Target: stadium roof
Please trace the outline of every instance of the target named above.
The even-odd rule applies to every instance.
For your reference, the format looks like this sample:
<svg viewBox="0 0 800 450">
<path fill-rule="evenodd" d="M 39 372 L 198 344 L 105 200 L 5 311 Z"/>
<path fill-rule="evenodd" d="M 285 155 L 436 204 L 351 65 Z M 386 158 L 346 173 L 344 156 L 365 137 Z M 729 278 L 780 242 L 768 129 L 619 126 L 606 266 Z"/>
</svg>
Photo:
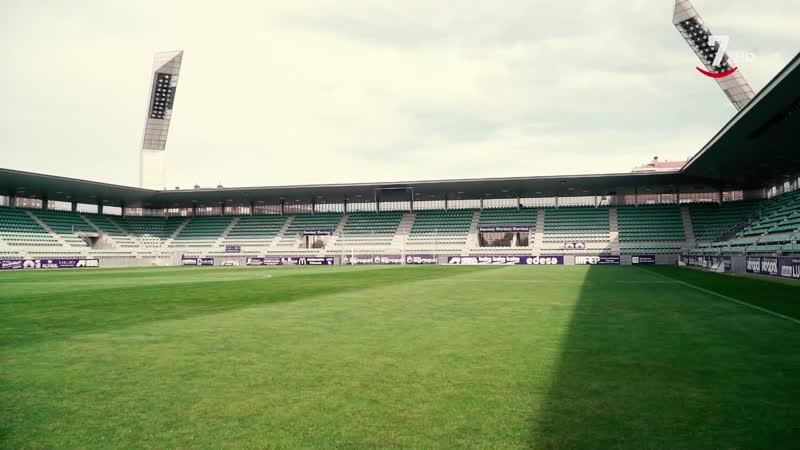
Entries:
<svg viewBox="0 0 800 450">
<path fill-rule="evenodd" d="M 5 169 L 0 169 L 0 195 L 13 195 L 61 201 L 118 206 L 158 208 L 201 206 L 213 206 L 224 202 L 229 205 L 248 205 L 252 202 L 308 202 L 315 201 L 334 203 L 347 199 L 354 201 L 380 198 L 384 201 L 407 199 L 412 191 L 418 200 L 454 199 L 540 197 L 642 193 L 703 192 L 724 189 L 753 189 L 775 185 L 800 174 L 800 154 L 797 150 L 800 125 L 800 53 L 682 169 L 671 172 L 505 178 L 319 185 L 169 190 L 158 191 Z"/>
</svg>

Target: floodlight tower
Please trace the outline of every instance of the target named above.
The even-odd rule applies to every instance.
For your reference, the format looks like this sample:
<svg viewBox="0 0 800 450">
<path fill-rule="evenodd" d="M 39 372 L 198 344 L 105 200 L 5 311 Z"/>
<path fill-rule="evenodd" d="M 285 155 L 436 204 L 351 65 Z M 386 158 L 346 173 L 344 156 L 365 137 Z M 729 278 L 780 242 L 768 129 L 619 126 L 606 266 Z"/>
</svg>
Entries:
<svg viewBox="0 0 800 450">
<path fill-rule="evenodd" d="M 732 64 L 724 48 L 727 44 L 726 37 L 713 35 L 709 28 L 698 14 L 689 0 L 675 0 L 673 23 L 702 62 L 709 74 L 721 76 L 715 80 L 737 110 L 741 110 L 754 96 L 753 90 L 740 72 Z M 730 70 L 735 70 L 726 75 Z"/>
<path fill-rule="evenodd" d="M 147 111 L 140 156 L 140 168 L 139 185 L 144 188 L 161 189 L 165 188 L 164 169 L 164 155 L 182 60 L 183 51 L 173 51 L 169 52 L 156 53 L 153 65 Z"/>
</svg>

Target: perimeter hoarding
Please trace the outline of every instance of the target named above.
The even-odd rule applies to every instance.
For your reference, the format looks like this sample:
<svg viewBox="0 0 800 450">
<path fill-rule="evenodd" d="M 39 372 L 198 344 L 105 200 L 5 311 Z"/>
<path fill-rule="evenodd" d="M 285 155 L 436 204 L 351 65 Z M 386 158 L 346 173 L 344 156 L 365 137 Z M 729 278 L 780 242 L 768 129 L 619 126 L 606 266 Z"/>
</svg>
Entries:
<svg viewBox="0 0 800 450">
<path fill-rule="evenodd" d="M 447 260 L 449 265 L 564 265 L 564 258 L 562 255 L 550 256 L 506 256 L 498 255 L 490 256 L 449 256 Z"/>
<path fill-rule="evenodd" d="M 575 256 L 575 265 L 621 265 L 621 257 L 612 255 L 601 255 L 599 256 Z"/>
<path fill-rule="evenodd" d="M 63 258 L 61 259 L 31 259 L 9 260 L 0 260 L 0 270 L 33 269 L 59 269 L 82 268 L 92 268 L 101 267 L 98 259 Z"/>
<path fill-rule="evenodd" d="M 680 261 L 686 265 L 692 267 L 696 267 L 708 269 L 708 270 L 718 272 L 732 272 L 732 257 L 728 256 L 700 256 L 684 255 L 680 257 Z"/>
<path fill-rule="evenodd" d="M 214 266 L 214 258 L 204 257 L 195 258 L 193 257 L 182 257 L 180 262 L 181 266 Z"/>
<path fill-rule="evenodd" d="M 794 279 L 800 279 L 800 257 L 748 257 L 746 261 L 746 268 L 747 272 L 757 274 Z"/>
<path fill-rule="evenodd" d="M 406 265 L 434 265 L 438 264 L 438 259 L 435 255 L 429 254 L 413 254 L 409 255 L 406 255 L 405 260 Z"/>
<path fill-rule="evenodd" d="M 363 255 L 343 255 L 341 261 L 342 265 L 401 265 L 404 261 L 403 255 L 372 255 L 367 254 Z"/>
<path fill-rule="evenodd" d="M 247 258 L 246 265 L 251 266 L 272 266 L 295 265 L 335 265 L 335 257 L 318 257 L 296 256 L 288 256 L 286 257 L 259 257 Z"/>
<path fill-rule="evenodd" d="M 655 255 L 635 255 L 631 257 L 631 264 L 636 265 L 656 265 L 656 259 Z"/>
<path fill-rule="evenodd" d="M 430 254 L 409 254 L 404 256 L 397 254 L 390 255 L 376 254 L 362 254 L 358 255 L 343 255 L 341 258 L 341 265 L 399 265 L 403 264 L 410 265 L 433 265 L 438 264 L 437 256 Z"/>
</svg>

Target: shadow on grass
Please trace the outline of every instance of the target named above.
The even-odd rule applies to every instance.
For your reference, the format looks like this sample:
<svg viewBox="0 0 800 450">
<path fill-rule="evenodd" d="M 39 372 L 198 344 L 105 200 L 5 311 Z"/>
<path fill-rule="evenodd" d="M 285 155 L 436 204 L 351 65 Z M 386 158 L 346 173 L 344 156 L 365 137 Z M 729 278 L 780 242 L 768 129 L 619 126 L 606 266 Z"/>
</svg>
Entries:
<svg viewBox="0 0 800 450">
<path fill-rule="evenodd" d="M 800 440 L 800 355 L 800 328 L 796 324 L 735 304 L 633 267 L 591 267 L 588 272 L 580 297 L 562 341 L 562 348 L 545 405 L 537 405 L 531 421 L 530 447 L 539 448 L 794 448 Z M 778 289 L 786 296 L 798 291 Z M 797 296 L 782 301 L 799 300 Z M 680 273 L 669 271 L 669 277 Z"/>
</svg>

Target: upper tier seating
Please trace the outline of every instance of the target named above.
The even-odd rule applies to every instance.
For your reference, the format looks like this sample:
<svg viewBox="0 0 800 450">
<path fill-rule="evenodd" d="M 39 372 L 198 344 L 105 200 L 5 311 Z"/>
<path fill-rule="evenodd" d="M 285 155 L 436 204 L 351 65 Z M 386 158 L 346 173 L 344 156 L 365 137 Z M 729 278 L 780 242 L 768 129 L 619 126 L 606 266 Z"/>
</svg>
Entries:
<svg viewBox="0 0 800 450">
<path fill-rule="evenodd" d="M 108 217 L 100 214 L 84 214 L 83 217 L 112 238 L 117 245 L 124 248 L 138 248 L 139 244 L 127 232 L 123 230 Z"/>
<path fill-rule="evenodd" d="M 10 246 L 14 247 L 35 249 L 41 247 L 54 247 L 63 245 L 53 237 L 22 209 L 4 207 L 0 207 L 0 238 Z"/>
<path fill-rule="evenodd" d="M 355 247 L 360 247 L 389 246 L 392 242 L 404 213 L 394 212 L 358 212 L 350 214 L 343 228 L 341 235 L 337 241 L 335 246 L 348 248 Z"/>
<path fill-rule="evenodd" d="M 224 242 L 225 245 L 255 246 L 262 247 L 269 246 L 280 230 L 285 224 L 287 220 L 287 216 L 275 215 L 255 215 L 240 217 L 238 221 L 230 231 Z"/>
<path fill-rule="evenodd" d="M 679 205 L 643 205 L 641 206 L 622 206 L 617 208 L 618 216 L 619 238 L 620 242 L 663 241 L 685 241 L 684 227 Z"/>
<path fill-rule="evenodd" d="M 186 219 L 183 217 L 171 217 L 167 219 L 163 217 L 139 216 L 128 216 L 111 219 L 118 223 L 138 238 L 144 247 L 158 247 L 175 232 Z"/>
<path fill-rule="evenodd" d="M 322 213 L 320 214 L 306 214 L 293 216 L 292 221 L 278 242 L 278 246 L 285 247 L 294 246 L 298 243 L 304 229 L 336 229 L 343 215 L 336 213 Z"/>
<path fill-rule="evenodd" d="M 696 253 L 710 252 L 717 253 L 741 253 L 745 252 L 754 253 L 775 253 L 779 251 L 786 252 L 797 252 L 800 248 L 800 234 L 780 234 L 778 235 L 771 235 L 744 237 L 737 237 L 727 241 L 700 244 L 691 252 Z"/>
<path fill-rule="evenodd" d="M 62 238 L 69 245 L 75 247 L 90 247 L 77 233 L 82 231 L 96 232 L 78 213 L 62 211 L 38 210 L 31 210 L 31 212 Z"/>
<path fill-rule="evenodd" d="M 800 191 L 794 191 L 773 198 L 763 203 L 760 218 L 750 226 L 738 233 L 739 237 L 757 236 L 765 234 L 790 233 L 796 231 L 800 231 Z"/>
<path fill-rule="evenodd" d="M 475 210 L 466 210 L 432 211 L 421 211 L 416 213 L 413 225 L 406 242 L 410 245 L 423 245 L 435 247 L 442 245 L 464 245 L 467 241 L 473 216 Z"/>
<path fill-rule="evenodd" d="M 495 209 L 483 209 L 480 213 L 479 226 L 506 225 L 511 225 L 530 226 L 532 230 L 535 227 L 537 219 L 537 210 L 533 208 L 499 208 Z"/>
<path fill-rule="evenodd" d="M 234 217 L 228 216 L 197 216 L 189 219 L 185 227 L 175 236 L 174 240 L 170 243 L 169 247 L 209 247 L 214 245 L 231 223 Z"/>
<path fill-rule="evenodd" d="M 559 252 L 568 253 L 589 253 L 593 254 L 610 252 L 610 240 L 609 209 L 605 207 L 558 207 L 560 208 L 545 208 L 543 241 L 542 252 L 547 253 Z M 582 249 L 568 249 L 564 246 L 569 243 L 580 243 L 586 246 Z"/>
<path fill-rule="evenodd" d="M 753 216 L 759 206 L 759 202 L 747 201 L 738 201 L 736 202 L 724 202 L 721 206 L 717 203 L 705 204 L 693 204 L 689 206 L 695 238 L 699 241 L 712 240 L 719 238 L 721 235 L 731 230 L 735 226 L 748 218 Z"/>
</svg>

